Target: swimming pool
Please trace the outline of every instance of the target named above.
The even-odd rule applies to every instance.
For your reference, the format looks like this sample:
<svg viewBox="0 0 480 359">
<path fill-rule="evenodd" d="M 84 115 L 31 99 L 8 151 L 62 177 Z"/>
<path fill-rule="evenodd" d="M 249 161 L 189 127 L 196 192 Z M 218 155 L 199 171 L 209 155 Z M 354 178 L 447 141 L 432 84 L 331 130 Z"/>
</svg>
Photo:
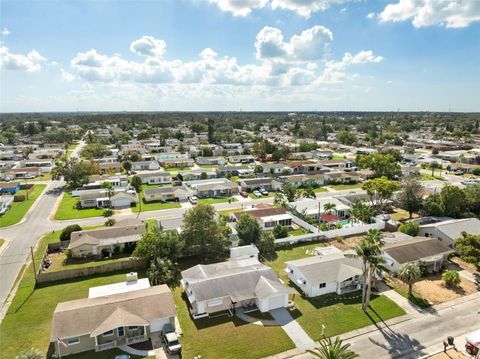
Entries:
<svg viewBox="0 0 480 359">
<path fill-rule="evenodd" d="M 358 226 L 364 224 L 360 221 L 347 220 L 349 219 L 345 220 L 342 220 L 338 222 L 342 227 L 343 228 Z"/>
</svg>

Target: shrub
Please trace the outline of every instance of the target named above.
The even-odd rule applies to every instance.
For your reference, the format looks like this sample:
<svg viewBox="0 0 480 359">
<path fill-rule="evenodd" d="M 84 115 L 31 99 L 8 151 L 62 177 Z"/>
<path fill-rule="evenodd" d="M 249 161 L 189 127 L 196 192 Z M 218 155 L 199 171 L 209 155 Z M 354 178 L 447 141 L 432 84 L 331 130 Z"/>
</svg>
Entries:
<svg viewBox="0 0 480 359">
<path fill-rule="evenodd" d="M 284 226 L 280 225 L 278 225 L 274 228 L 273 233 L 274 237 L 278 239 L 279 238 L 284 238 L 288 237 L 288 228 Z"/>
<path fill-rule="evenodd" d="M 68 260 L 72 259 L 73 255 L 72 250 L 68 248 L 65 248 L 63 251 L 63 252 L 65 255 L 67 259 Z"/>
<path fill-rule="evenodd" d="M 109 257 L 111 253 L 109 249 L 105 248 L 104 247 L 101 251 L 102 257 L 103 258 Z"/>
<path fill-rule="evenodd" d="M 109 217 L 113 215 L 113 211 L 109 209 L 105 209 L 107 210 L 104 210 L 103 215 L 105 217 Z"/>
<path fill-rule="evenodd" d="M 342 243 L 344 240 L 345 239 L 341 236 L 336 236 L 335 239 L 338 243 Z"/>
<path fill-rule="evenodd" d="M 121 251 L 121 247 L 117 245 L 115 245 L 113 250 L 113 254 L 115 255 L 119 255 Z"/>
<path fill-rule="evenodd" d="M 442 278 L 447 286 L 457 286 L 461 281 L 458 271 L 452 270 L 447 270 L 442 274 Z"/>
<path fill-rule="evenodd" d="M 76 231 L 80 231 L 83 229 L 78 224 L 74 224 L 68 226 L 63 229 L 60 235 L 60 241 L 69 241 L 70 239 L 71 233 Z"/>
<path fill-rule="evenodd" d="M 409 221 L 405 223 L 400 225 L 399 227 L 399 231 L 403 233 L 407 234 L 411 236 L 417 236 L 419 232 L 420 229 L 418 224 L 412 221 Z"/>
<path fill-rule="evenodd" d="M 32 348 L 21 354 L 16 356 L 15 359 L 41 359 L 45 358 L 45 357 L 41 351 L 35 348 Z"/>
<path fill-rule="evenodd" d="M 105 222 L 105 226 L 110 227 L 115 225 L 116 221 L 114 218 L 110 218 Z"/>
</svg>

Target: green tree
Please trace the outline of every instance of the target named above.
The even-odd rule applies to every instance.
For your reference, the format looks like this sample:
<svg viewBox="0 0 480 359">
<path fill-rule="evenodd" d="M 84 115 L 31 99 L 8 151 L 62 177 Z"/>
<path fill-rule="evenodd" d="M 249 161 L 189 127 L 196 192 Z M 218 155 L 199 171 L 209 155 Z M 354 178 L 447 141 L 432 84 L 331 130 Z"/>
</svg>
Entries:
<svg viewBox="0 0 480 359">
<path fill-rule="evenodd" d="M 147 270 L 147 275 L 149 279 L 151 285 L 156 285 L 164 283 L 170 283 L 175 277 L 176 270 L 171 261 L 167 258 L 157 258 L 156 260 L 151 262 Z"/>
<path fill-rule="evenodd" d="M 159 258 L 166 258 L 174 261 L 182 255 L 185 245 L 181 237 L 180 237 L 174 232 L 164 232 L 157 228 L 154 228 L 153 230 L 144 234 L 139 242 L 138 241 L 132 256 L 142 260 L 146 265 L 147 267 Z"/>
<path fill-rule="evenodd" d="M 278 225 L 274 227 L 273 232 L 274 237 L 278 239 L 280 238 L 284 238 L 288 237 L 288 228 L 284 226 L 280 225 Z"/>
<path fill-rule="evenodd" d="M 336 204 L 332 203 L 325 203 L 323 206 L 324 211 L 328 213 L 328 214 L 332 214 L 332 212 L 335 212 L 336 208 Z"/>
<path fill-rule="evenodd" d="M 379 177 L 381 178 L 376 178 L 365 181 L 362 185 L 362 189 L 366 191 L 370 199 L 372 207 L 376 208 L 378 210 L 382 210 L 387 202 L 392 198 L 394 192 L 400 188 L 397 182 L 390 180 L 386 177 Z"/>
<path fill-rule="evenodd" d="M 189 253 L 206 257 L 218 257 L 227 251 L 230 244 L 228 236 L 228 227 L 223 223 L 216 219 L 216 213 L 214 208 L 210 205 L 200 203 L 188 210 L 184 218 L 182 229 L 181 236 L 185 242 L 186 247 Z"/>
<path fill-rule="evenodd" d="M 423 187 L 419 181 L 413 176 L 408 176 L 402 180 L 401 189 L 397 196 L 398 206 L 403 209 L 409 212 L 409 218 L 411 219 L 414 212 L 418 212 L 422 208 L 423 202 Z"/>
<path fill-rule="evenodd" d="M 267 255 L 273 253 L 275 250 L 275 238 L 272 232 L 270 231 L 262 231 L 260 240 L 257 246 L 259 250 L 262 255 Z"/>
<path fill-rule="evenodd" d="M 371 218 L 373 217 L 374 213 L 373 206 L 369 205 L 359 198 L 356 198 L 354 203 L 352 207 L 352 216 L 357 219 L 367 224 L 371 222 Z"/>
<path fill-rule="evenodd" d="M 400 225 L 399 227 L 399 231 L 403 233 L 407 234 L 411 236 L 417 236 L 419 232 L 420 228 L 420 226 L 416 223 L 412 221 L 409 221 L 405 223 Z"/>
<path fill-rule="evenodd" d="M 209 179 L 208 178 L 208 174 L 206 172 L 202 172 L 200 175 L 200 179 L 203 180 Z"/>
<path fill-rule="evenodd" d="M 238 236 L 240 240 L 240 245 L 247 245 L 252 243 L 257 244 L 261 238 L 262 229 L 256 219 L 247 213 L 242 213 L 237 221 L 235 229 L 236 229 Z"/>
<path fill-rule="evenodd" d="M 424 215 L 439 216 L 444 216 L 445 210 L 442 199 L 441 195 L 438 193 L 434 193 L 429 196 L 425 199 L 422 212 Z"/>
<path fill-rule="evenodd" d="M 346 145 L 350 145 L 348 146 L 355 144 L 358 140 L 355 134 L 352 132 L 344 130 L 337 132 L 337 141 L 342 144 Z"/>
<path fill-rule="evenodd" d="M 421 278 L 421 272 L 420 268 L 418 264 L 414 262 L 411 262 L 406 264 L 401 267 L 399 272 L 398 273 L 398 278 L 407 285 L 408 285 L 408 289 L 409 295 L 412 295 L 413 285 L 413 284 Z"/>
<path fill-rule="evenodd" d="M 389 179 L 393 179 L 401 175 L 400 165 L 396 158 L 391 154 L 377 153 L 373 153 L 373 154 L 357 156 L 357 166 L 361 169 L 369 169 L 373 171 L 374 177 L 378 178 L 381 177 L 385 177 Z"/>
<path fill-rule="evenodd" d="M 454 185 L 446 184 L 442 189 L 440 193 L 442 200 L 445 215 L 450 217 L 457 218 L 461 217 L 465 212 L 467 208 L 467 199 L 464 191 L 460 188 Z"/>
<path fill-rule="evenodd" d="M 89 182 L 89 176 L 94 174 L 98 174 L 98 169 L 95 165 L 88 161 L 79 161 L 73 158 L 68 159 L 63 159 L 58 162 L 52 171 L 52 178 L 57 180 L 63 177 L 70 187 L 79 187 Z"/>
<path fill-rule="evenodd" d="M 140 193 L 142 185 L 142 180 L 139 176 L 135 175 L 136 176 L 132 176 L 130 180 L 130 185 L 134 188 L 137 193 Z"/>
<path fill-rule="evenodd" d="M 320 347 L 313 350 L 308 350 L 309 353 L 316 357 L 323 359 L 352 359 L 358 357 L 358 355 L 350 349 L 350 344 L 343 344 L 343 341 L 337 336 L 333 342 L 331 337 L 328 338 L 324 338 L 320 340 Z"/>
<path fill-rule="evenodd" d="M 284 193 L 288 202 L 294 202 L 298 197 L 298 192 L 296 187 L 290 183 L 288 182 L 287 182 L 282 185 L 283 194 Z"/>
<path fill-rule="evenodd" d="M 69 225 L 63 229 L 60 235 L 60 241 L 69 241 L 72 232 L 81 231 L 82 229 L 82 227 L 81 226 L 77 224 L 72 224 L 74 225 Z"/>
<path fill-rule="evenodd" d="M 467 186 L 464 190 L 465 196 L 466 194 L 468 210 L 475 215 L 480 217 L 480 184 L 476 184 L 471 186 Z"/>
<path fill-rule="evenodd" d="M 127 160 L 128 161 L 124 161 L 122 164 L 123 169 L 128 173 L 130 172 L 132 168 L 132 164 L 131 162 Z"/>
<path fill-rule="evenodd" d="M 476 235 L 465 233 L 467 232 L 462 232 L 461 237 L 456 239 L 455 248 L 458 253 L 462 259 L 466 262 L 474 264 L 480 269 L 480 235 Z"/>
<path fill-rule="evenodd" d="M 435 173 L 435 170 L 441 168 L 440 164 L 436 161 L 431 161 L 428 166 L 429 170 L 430 168 L 432 172 L 431 174 L 433 178 L 434 175 Z"/>
<path fill-rule="evenodd" d="M 316 198 L 315 189 L 311 186 L 306 186 L 308 187 L 304 188 L 302 195 L 305 198 L 310 198 L 314 199 Z"/>
<path fill-rule="evenodd" d="M 452 270 L 448 270 L 443 273 L 442 274 L 442 278 L 447 286 L 457 286 L 460 284 L 461 280 L 460 276 L 458 271 Z"/>
</svg>

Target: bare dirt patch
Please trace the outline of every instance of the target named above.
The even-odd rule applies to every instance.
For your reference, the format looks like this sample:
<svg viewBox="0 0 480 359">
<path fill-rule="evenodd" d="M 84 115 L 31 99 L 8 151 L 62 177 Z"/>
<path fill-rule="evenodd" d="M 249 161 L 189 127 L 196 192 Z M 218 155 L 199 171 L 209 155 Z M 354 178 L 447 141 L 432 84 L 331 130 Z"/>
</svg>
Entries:
<svg viewBox="0 0 480 359">
<path fill-rule="evenodd" d="M 329 242 L 328 245 L 332 245 L 343 251 L 355 248 L 358 243 L 360 242 L 363 237 L 361 236 L 353 236 L 351 237 L 343 238 L 341 241 L 334 239 Z"/>
<path fill-rule="evenodd" d="M 465 295 L 468 295 L 476 292 L 475 284 L 468 280 L 462 278 L 460 284 L 456 287 L 449 287 L 445 286 L 444 282 L 441 278 L 441 274 L 435 274 L 422 279 L 417 282 L 413 285 L 413 290 L 414 294 L 421 297 L 435 305 L 455 299 Z M 397 278 L 391 278 L 396 286 L 405 290 L 409 290 L 407 286 Z"/>
<path fill-rule="evenodd" d="M 452 262 L 452 266 L 456 266 L 459 268 L 453 268 L 451 269 L 460 270 L 465 270 L 471 273 L 479 274 L 479 272 L 474 264 L 468 263 L 464 261 L 459 257 L 454 256 L 450 258 L 450 262 Z"/>
</svg>

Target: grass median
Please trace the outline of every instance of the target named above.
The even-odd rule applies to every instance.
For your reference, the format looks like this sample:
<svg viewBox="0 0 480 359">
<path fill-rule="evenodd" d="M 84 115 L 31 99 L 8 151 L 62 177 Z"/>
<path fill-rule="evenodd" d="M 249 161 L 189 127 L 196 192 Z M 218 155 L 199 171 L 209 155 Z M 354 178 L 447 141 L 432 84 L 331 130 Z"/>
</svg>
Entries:
<svg viewBox="0 0 480 359">
<path fill-rule="evenodd" d="M 28 200 L 20 202 L 16 202 L 12 203 L 11 207 L 4 215 L 0 217 L 0 227 L 4 227 L 19 223 L 37 199 L 42 193 L 47 186 L 44 184 L 37 184 L 33 186 L 33 190 L 29 193 Z"/>
</svg>

